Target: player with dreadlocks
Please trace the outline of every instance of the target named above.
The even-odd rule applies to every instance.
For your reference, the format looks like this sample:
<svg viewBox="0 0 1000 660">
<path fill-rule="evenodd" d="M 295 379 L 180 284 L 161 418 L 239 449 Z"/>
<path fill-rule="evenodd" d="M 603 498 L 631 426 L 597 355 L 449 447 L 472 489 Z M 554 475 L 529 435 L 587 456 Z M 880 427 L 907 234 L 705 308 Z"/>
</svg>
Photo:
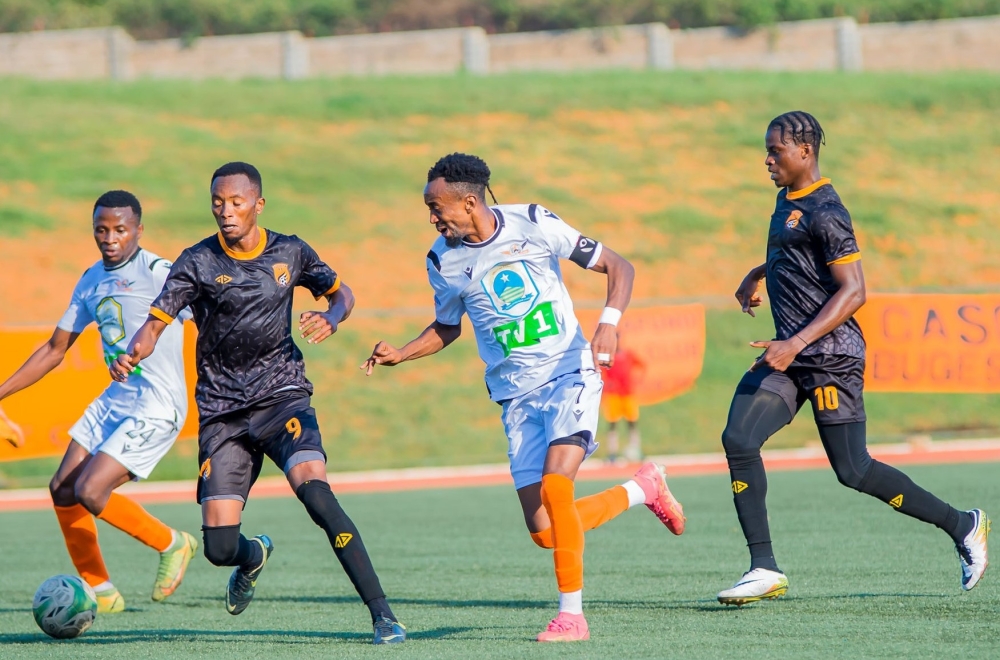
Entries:
<svg viewBox="0 0 1000 660">
<path fill-rule="evenodd" d="M 611 367 L 616 351 L 616 326 L 630 299 L 635 270 L 629 262 L 602 244 L 580 234 L 547 209 L 537 204 L 487 206 L 485 196 L 491 171 L 479 157 L 456 153 L 442 158 L 429 170 L 424 196 L 432 224 L 440 235 L 427 256 L 427 273 L 434 292 L 436 319 L 415 339 L 399 349 L 379 341 L 363 367 L 369 375 L 376 365 L 390 366 L 436 353 L 460 337 L 462 316 L 468 313 L 486 369 L 486 383 L 491 399 L 502 406 L 502 418 L 509 441 L 511 471 L 532 540 L 541 548 L 552 549 L 560 598 L 559 614 L 536 639 L 543 642 L 588 640 L 589 628 L 582 610 L 584 531 L 600 526 L 632 506 L 644 504 L 676 535 L 684 531 L 683 511 L 666 486 L 663 467 L 648 462 L 627 483 L 574 501 L 574 479 L 584 459 L 595 451 L 602 382 L 596 366 Z M 561 277 L 560 258 L 608 276 L 608 299 L 592 342 L 585 340 Z"/>
<path fill-rule="evenodd" d="M 750 271 L 735 294 L 745 313 L 752 315 L 761 302 L 758 286 L 765 277 L 777 338 L 750 344 L 765 349 L 737 386 L 722 439 L 730 471 L 736 511 L 751 554 L 751 569 L 730 589 L 718 593 L 720 603 L 738 605 L 781 596 L 788 590 L 788 580 L 778 567 L 773 554 L 765 502 L 767 483 L 760 450 L 765 440 L 789 423 L 805 401 L 810 401 L 823 446 L 840 483 L 885 502 L 900 512 L 943 529 L 956 544 L 962 571 L 961 587 L 967 591 L 976 586 L 987 566 L 987 537 L 991 523 L 983 510 L 959 511 L 918 486 L 901 471 L 871 458 L 866 447 L 866 419 L 863 397 L 865 341 L 854 315 L 866 300 L 861 258 L 849 214 L 829 180 L 821 177 L 818 159 L 825 135 L 818 121 L 806 112 L 785 113 L 770 122 L 765 137 L 767 154 L 765 164 L 779 193 L 769 229 L 766 262 Z"/>
</svg>

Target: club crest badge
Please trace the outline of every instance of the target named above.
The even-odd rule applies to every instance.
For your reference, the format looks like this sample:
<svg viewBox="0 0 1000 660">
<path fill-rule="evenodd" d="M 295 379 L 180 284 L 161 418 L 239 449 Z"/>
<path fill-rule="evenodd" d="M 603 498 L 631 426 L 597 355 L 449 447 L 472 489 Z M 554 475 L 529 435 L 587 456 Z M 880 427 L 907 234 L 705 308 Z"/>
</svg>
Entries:
<svg viewBox="0 0 1000 660">
<path fill-rule="evenodd" d="M 496 312 L 504 316 L 519 318 L 529 311 L 539 295 L 539 291 L 530 273 L 523 262 L 515 262 L 506 264 L 501 264 L 492 268 L 481 281 L 482 287 L 489 298 Z"/>
<path fill-rule="evenodd" d="M 800 219 L 803 215 L 801 211 L 797 210 L 793 210 L 789 215 L 789 216 L 785 223 L 786 228 L 790 230 L 798 226 Z"/>
<path fill-rule="evenodd" d="M 273 266 L 275 280 L 278 285 L 282 287 L 288 287 L 291 282 L 291 277 L 287 263 L 275 263 Z"/>
</svg>

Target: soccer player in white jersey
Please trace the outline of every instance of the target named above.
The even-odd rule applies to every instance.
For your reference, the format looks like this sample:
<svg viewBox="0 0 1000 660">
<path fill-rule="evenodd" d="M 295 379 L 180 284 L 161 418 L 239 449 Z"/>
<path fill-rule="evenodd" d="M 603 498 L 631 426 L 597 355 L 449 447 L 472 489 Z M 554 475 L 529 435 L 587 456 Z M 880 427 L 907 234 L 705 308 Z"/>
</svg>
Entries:
<svg viewBox="0 0 1000 660">
<path fill-rule="evenodd" d="M 441 235 L 427 255 L 427 271 L 434 293 L 436 320 L 415 339 L 398 349 L 380 340 L 362 367 L 370 375 L 375 365 L 391 366 L 438 352 L 461 336 L 461 316 L 468 313 L 486 369 L 486 385 L 492 400 L 502 405 L 502 418 L 509 441 L 511 471 L 532 540 L 542 548 L 552 549 L 560 598 L 559 613 L 536 638 L 544 642 L 589 640 L 589 628 L 582 610 L 584 532 L 608 521 L 632 506 L 644 503 L 675 535 L 683 532 L 685 521 L 681 507 L 667 488 L 663 467 L 648 462 L 626 484 L 574 501 L 574 479 L 584 459 L 595 451 L 602 381 L 596 366 L 610 367 L 616 351 L 616 326 L 629 301 L 635 269 L 613 250 L 583 235 L 538 204 L 489 206 L 484 202 L 491 172 L 485 162 L 474 156 L 454 153 L 441 159 L 430 169 L 423 199 L 430 210 L 430 222 Z M 581 267 L 608 275 L 608 297 L 592 342 L 583 336 L 561 275 L 559 259 L 567 259 Z"/>
<path fill-rule="evenodd" d="M 124 598 L 110 580 L 97 540 L 95 516 L 161 553 L 152 595 L 153 601 L 161 601 L 175 592 L 198 545 L 192 535 L 169 528 L 131 499 L 112 491 L 127 481 L 146 478 L 173 444 L 186 418 L 187 402 L 183 360 L 183 330 L 180 319 L 165 330 L 155 354 L 143 362 L 138 378 L 112 383 L 87 409 L 82 417 L 69 431 L 71 442 L 49 486 L 54 507 L 71 558 L 82 578 L 96 590 L 99 613 L 121 612 L 125 607 Z M 140 202 L 130 193 L 118 190 L 107 192 L 96 201 L 93 213 L 93 233 L 103 258 L 86 271 L 75 288 L 68 308 L 48 342 L 41 347 L 0 387 L 0 400 L 29 387 L 58 366 L 82 331 L 92 322 L 98 325 L 106 362 L 112 362 L 126 347 L 130 338 L 145 321 L 152 301 L 158 296 L 172 264 L 139 246 L 143 230 Z"/>
</svg>

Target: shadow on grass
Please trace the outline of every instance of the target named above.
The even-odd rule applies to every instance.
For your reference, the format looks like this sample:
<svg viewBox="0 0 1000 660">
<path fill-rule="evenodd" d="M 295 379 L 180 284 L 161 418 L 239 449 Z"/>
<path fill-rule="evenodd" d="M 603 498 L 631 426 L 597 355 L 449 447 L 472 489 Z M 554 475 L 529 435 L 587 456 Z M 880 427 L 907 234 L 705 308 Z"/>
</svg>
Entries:
<svg viewBox="0 0 1000 660">
<path fill-rule="evenodd" d="M 555 600 L 542 601 L 524 600 L 456 600 L 408 598 L 390 598 L 390 604 L 419 605 L 447 608 L 471 608 L 475 607 L 513 609 L 546 609 L 554 607 Z M 359 602 L 358 596 L 277 596 L 275 597 L 257 597 L 255 601 L 268 602 L 312 603 L 323 604 L 355 604 Z"/>
<path fill-rule="evenodd" d="M 230 631 L 216 630 L 152 629 L 89 632 L 74 640 L 55 640 L 41 633 L 25 634 L 0 634 L 0 645 L 13 644 L 55 644 L 65 642 L 76 644 L 107 645 L 143 642 L 169 643 L 183 642 L 224 642 L 242 638 L 267 638 L 258 641 L 282 644 L 309 644 L 324 640 L 337 640 L 371 645 L 372 633 L 317 631 L 258 630 Z M 407 633 L 408 640 L 439 640 L 474 630 L 470 627 L 445 627 Z"/>
<path fill-rule="evenodd" d="M 779 603 L 796 603 L 811 604 L 817 601 L 856 600 L 869 599 L 937 599 L 949 597 L 943 594 L 899 593 L 859 593 L 851 594 L 797 596 L 789 596 L 778 599 Z M 725 605 L 713 598 L 694 601 L 674 601 L 660 604 L 663 608 L 708 612 L 742 611 L 746 608 L 765 608 L 770 606 L 765 600 L 757 603 L 749 603 L 743 606 Z M 593 601 L 608 606 L 613 606 L 617 603 L 604 601 Z M 637 607 L 644 608 L 643 604 Z"/>
</svg>

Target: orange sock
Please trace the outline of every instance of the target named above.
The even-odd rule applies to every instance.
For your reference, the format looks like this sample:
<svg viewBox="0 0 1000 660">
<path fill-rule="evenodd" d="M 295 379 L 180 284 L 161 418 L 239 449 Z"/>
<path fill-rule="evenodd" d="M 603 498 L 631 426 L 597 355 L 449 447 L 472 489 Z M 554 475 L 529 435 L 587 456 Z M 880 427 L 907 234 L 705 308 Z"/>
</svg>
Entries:
<svg viewBox="0 0 1000 660">
<path fill-rule="evenodd" d="M 173 542 L 173 534 L 171 528 L 167 526 L 149 513 L 137 503 L 122 495 L 112 492 L 106 506 L 98 518 L 126 533 L 148 546 L 159 552 L 163 552 L 170 548 Z"/>
<path fill-rule="evenodd" d="M 621 514 L 629 508 L 628 494 L 623 486 L 617 485 L 599 493 L 578 499 L 575 503 L 584 531 L 595 529 Z M 536 533 L 531 533 L 532 540 L 542 548 L 553 548 L 552 528 L 551 527 Z"/>
<path fill-rule="evenodd" d="M 583 589 L 583 566 L 584 530 L 580 515 L 574 501 L 574 482 L 567 477 L 556 474 L 549 474 L 542 477 L 541 496 L 542 502 L 550 518 L 554 549 L 553 554 L 558 588 L 561 593 L 575 592 Z"/>
<path fill-rule="evenodd" d="M 92 515 L 80 503 L 67 507 L 53 506 L 71 559 L 81 577 L 92 587 L 108 581 L 110 577 L 103 559 L 97 540 L 97 531 L 96 522 Z"/>
</svg>

